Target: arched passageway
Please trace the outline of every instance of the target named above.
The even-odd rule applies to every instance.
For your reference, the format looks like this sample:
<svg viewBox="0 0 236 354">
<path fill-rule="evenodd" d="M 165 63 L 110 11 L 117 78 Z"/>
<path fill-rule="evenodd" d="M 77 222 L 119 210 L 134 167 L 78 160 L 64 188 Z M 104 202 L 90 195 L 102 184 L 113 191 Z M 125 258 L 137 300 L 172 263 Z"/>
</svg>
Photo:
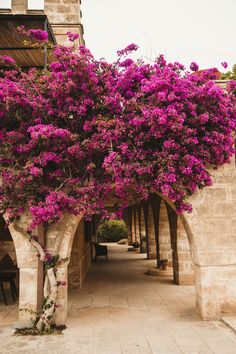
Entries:
<svg viewBox="0 0 236 354">
<path fill-rule="evenodd" d="M 174 279 L 176 284 L 192 284 L 195 279 L 196 301 L 198 309 L 203 319 L 216 319 L 221 317 L 223 313 L 235 311 L 236 305 L 236 253 L 235 222 L 236 199 L 235 186 L 236 177 L 235 162 L 233 158 L 231 163 L 216 171 L 211 171 L 214 184 L 198 192 L 189 199 L 193 209 L 192 213 L 186 213 L 182 214 L 177 217 L 173 205 L 166 199 L 168 220 L 170 231 L 170 241 L 172 253 L 172 263 L 174 270 Z M 148 257 L 155 259 L 160 258 L 160 250 L 164 248 L 160 243 L 161 226 L 160 217 L 163 215 L 156 211 L 160 209 L 157 203 L 153 208 L 153 195 L 149 200 L 143 203 L 143 207 L 148 249 Z M 157 199 L 161 197 L 154 196 Z"/>
<path fill-rule="evenodd" d="M 188 200 L 193 206 L 192 214 L 185 213 L 176 217 L 173 205 L 167 199 L 167 212 L 171 238 L 171 248 L 173 256 L 172 262 L 176 283 L 192 283 L 192 266 L 190 261 L 189 250 L 194 267 L 196 298 L 197 307 L 203 319 L 217 319 L 221 317 L 222 313 L 235 311 L 236 305 L 236 246 L 235 229 L 236 191 L 235 183 L 236 179 L 235 163 L 233 159 L 231 163 L 212 173 L 214 182 L 212 186 L 199 191 Z M 14 225 L 10 224 L 9 229 L 12 236 L 16 252 L 17 264 L 20 270 L 20 295 L 19 299 L 20 307 L 35 310 L 40 304 L 42 297 L 42 265 L 37 256 L 37 252 L 22 233 L 14 229 Z M 144 229 L 147 240 L 147 254 L 149 259 L 153 258 L 155 262 L 160 256 L 161 248 L 159 235 L 161 231 L 158 227 L 162 224 L 160 220 L 161 196 L 151 196 L 149 200 L 139 205 L 130 206 L 124 214 L 124 219 L 129 230 L 129 238 L 131 242 L 143 235 Z M 63 242 L 58 254 L 63 258 L 70 257 L 74 236 L 80 222 L 84 222 L 82 216 L 78 218 L 66 215 L 62 222 L 54 226 L 48 230 L 46 247 L 51 248 L 57 237 L 63 237 Z M 58 278 L 66 282 L 66 286 L 59 289 L 59 309 L 54 313 L 58 323 L 64 322 L 67 314 L 67 263 L 58 268 Z M 93 238 L 94 231 L 89 232 L 83 227 L 80 232 L 86 240 L 83 256 L 81 252 L 80 262 L 84 264 L 84 274 L 81 279 L 84 279 L 86 271 L 91 261 L 91 242 Z M 30 215 L 24 214 L 19 222 L 26 227 L 30 222 Z M 77 239 L 76 244 L 81 247 L 81 240 Z M 73 255 L 80 254 L 73 251 L 71 260 L 73 264 Z M 37 236 L 41 238 L 41 232 L 39 227 Z M 188 239 L 189 249 L 187 245 L 186 234 Z M 26 314 L 19 313 L 25 318 Z M 86 232 L 91 235 L 86 237 Z"/>
</svg>

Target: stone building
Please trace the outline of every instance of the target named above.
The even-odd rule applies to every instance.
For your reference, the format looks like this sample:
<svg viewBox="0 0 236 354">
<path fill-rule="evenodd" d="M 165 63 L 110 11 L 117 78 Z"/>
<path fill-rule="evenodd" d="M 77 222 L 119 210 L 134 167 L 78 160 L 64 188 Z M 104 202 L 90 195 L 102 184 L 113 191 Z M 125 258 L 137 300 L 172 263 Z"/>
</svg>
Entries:
<svg viewBox="0 0 236 354">
<path fill-rule="evenodd" d="M 148 200 L 138 205 L 130 205 L 125 211 L 123 217 L 129 231 L 129 242 L 141 241 L 141 237 L 146 237 L 147 253 L 147 259 L 168 259 L 169 267 L 173 269 L 173 280 L 176 285 L 195 283 L 197 307 L 203 319 L 219 319 L 223 313 L 235 311 L 236 307 L 236 179 L 235 161 L 233 158 L 230 164 L 224 166 L 216 171 L 212 171 L 214 185 L 198 192 L 188 200 L 193 205 L 193 213 L 177 215 L 171 202 L 160 195 L 151 195 Z M 68 31 L 80 33 L 80 43 L 83 43 L 83 28 L 81 24 L 80 0 L 49 0 L 41 1 L 44 7 L 37 9 L 32 9 L 30 0 L 4 0 L 9 3 L 11 7 L 0 10 L 0 28 L 3 24 L 9 32 L 22 22 L 29 21 L 28 25 L 36 24 L 43 27 L 46 25 L 52 41 L 65 44 L 67 39 L 65 35 Z M 83 217 L 65 216 L 64 225 L 58 224 L 50 235 L 48 248 L 54 240 L 56 234 L 63 232 L 64 237 L 62 246 L 59 252 L 60 257 L 70 257 L 70 264 L 61 265 L 58 274 L 59 279 L 66 280 L 70 287 L 81 287 L 93 256 L 92 241 L 96 239 L 96 232 L 100 221 L 96 217 L 90 222 L 86 222 Z M 8 252 L 17 263 L 20 273 L 20 286 L 19 307 L 37 309 L 40 305 L 42 290 L 42 265 L 37 256 L 35 250 L 24 236 L 10 225 L 8 230 L 4 229 L 4 218 L 0 219 L 0 258 Z M 14 41 L 9 43 L 8 47 L 4 47 L 3 36 L 0 36 L 0 53 L 18 55 L 18 59 L 30 66 L 35 64 L 36 57 L 26 48 L 14 47 Z M 68 286 L 59 289 L 58 303 L 61 305 L 55 314 L 55 318 L 58 323 L 64 322 L 67 314 L 67 298 Z M 20 312 L 21 319 L 28 315 Z M 43 56 L 40 65 L 45 65 Z"/>
</svg>

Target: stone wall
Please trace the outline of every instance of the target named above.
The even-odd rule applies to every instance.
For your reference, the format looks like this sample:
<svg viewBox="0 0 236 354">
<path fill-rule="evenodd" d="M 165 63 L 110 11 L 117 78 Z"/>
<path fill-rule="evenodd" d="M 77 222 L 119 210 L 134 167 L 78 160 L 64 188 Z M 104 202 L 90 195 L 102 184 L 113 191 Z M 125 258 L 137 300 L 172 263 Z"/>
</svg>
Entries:
<svg viewBox="0 0 236 354">
<path fill-rule="evenodd" d="M 49 19 L 50 23 L 55 24 L 73 24 L 80 23 L 81 21 L 80 4 L 80 0 L 45 0 L 45 12 L 47 15 Z"/>
</svg>

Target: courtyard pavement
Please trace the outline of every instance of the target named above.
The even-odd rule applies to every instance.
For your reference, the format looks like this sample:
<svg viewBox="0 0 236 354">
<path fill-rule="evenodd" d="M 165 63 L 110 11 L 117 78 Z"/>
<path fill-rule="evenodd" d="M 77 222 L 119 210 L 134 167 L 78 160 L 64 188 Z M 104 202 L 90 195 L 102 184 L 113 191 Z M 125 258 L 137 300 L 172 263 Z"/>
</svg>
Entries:
<svg viewBox="0 0 236 354">
<path fill-rule="evenodd" d="M 223 354 L 236 354 L 236 333 L 222 322 L 218 321 L 202 322 L 195 309 L 194 286 L 175 286 L 170 278 L 153 277 L 145 274 L 146 269 L 150 266 L 154 266 L 155 262 L 144 259 L 144 255 L 133 252 L 127 252 L 127 246 L 119 246 L 111 244 L 109 248 L 109 260 L 100 260 L 92 265 L 82 290 L 75 290 L 70 293 L 68 326 L 63 335 L 36 337 L 31 336 L 17 337 L 13 336 L 12 323 L 17 320 L 17 307 L 12 305 L 5 307 L 1 301 L 0 310 L 0 354 L 20 353 L 75 354 L 142 354 L 196 353 L 208 354 L 212 353 Z"/>
</svg>

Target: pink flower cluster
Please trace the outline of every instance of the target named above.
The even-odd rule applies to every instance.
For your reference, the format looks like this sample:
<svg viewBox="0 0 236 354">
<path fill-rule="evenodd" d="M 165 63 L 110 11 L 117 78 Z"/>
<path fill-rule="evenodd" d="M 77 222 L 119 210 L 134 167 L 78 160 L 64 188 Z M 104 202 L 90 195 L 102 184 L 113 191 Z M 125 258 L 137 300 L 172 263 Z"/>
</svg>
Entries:
<svg viewBox="0 0 236 354">
<path fill-rule="evenodd" d="M 34 40 L 41 42 L 46 42 L 48 39 L 48 33 L 46 31 L 39 29 L 31 29 L 27 31 L 28 36 Z"/>
<path fill-rule="evenodd" d="M 31 211 L 33 218 L 31 230 L 41 223 L 47 224 L 59 220 L 65 212 L 75 214 L 83 213 L 88 218 L 95 214 L 108 215 L 104 200 L 112 195 L 117 201 L 119 216 L 129 204 L 131 199 L 144 200 L 152 193 L 162 193 L 176 205 L 178 212 L 191 211 L 191 207 L 188 203 L 188 197 L 198 190 L 212 183 L 208 168 L 216 168 L 229 162 L 234 150 L 235 120 L 236 116 L 235 103 L 236 84 L 232 80 L 228 85 L 228 90 L 224 90 L 214 84 L 215 69 L 195 73 L 198 69 L 197 63 L 192 62 L 191 67 L 192 72 L 185 72 L 182 63 L 167 63 L 162 55 L 151 65 L 140 60 L 136 62 L 128 58 L 122 61 L 121 57 L 137 49 L 136 44 L 132 44 L 118 52 L 120 58 L 114 63 L 108 63 L 103 60 L 96 61 L 87 48 L 82 45 L 76 53 L 72 47 L 56 46 L 53 55 L 55 59 L 46 73 L 33 69 L 26 73 L 16 67 L 0 72 L 0 178 L 2 182 L 0 189 L 0 211 L 9 213 L 10 221 L 17 217 L 26 209 Z M 44 34 L 31 29 L 31 35 L 36 33 L 38 39 L 47 40 Z"/>
<path fill-rule="evenodd" d="M 69 41 L 73 42 L 77 39 L 79 38 L 79 34 L 77 33 L 75 33 L 67 32 L 67 35 L 69 39 Z"/>
</svg>

